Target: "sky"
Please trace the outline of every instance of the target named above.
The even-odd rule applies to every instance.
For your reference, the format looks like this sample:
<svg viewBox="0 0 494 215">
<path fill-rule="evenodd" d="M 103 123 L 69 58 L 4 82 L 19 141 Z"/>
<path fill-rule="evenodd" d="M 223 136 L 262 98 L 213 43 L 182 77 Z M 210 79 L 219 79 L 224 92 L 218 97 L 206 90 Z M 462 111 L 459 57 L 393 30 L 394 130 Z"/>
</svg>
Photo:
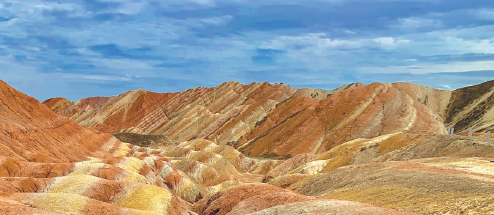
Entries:
<svg viewBox="0 0 494 215">
<path fill-rule="evenodd" d="M 144 89 L 156 92 L 175 92 L 201 86 L 209 88 L 231 80 L 246 84 L 253 82 L 285 83 L 298 88 L 308 87 L 312 88 L 333 89 L 345 84 L 360 82 L 367 84 L 374 82 L 408 82 L 449 90 L 494 80 L 494 0 L 242 0 L 11 0 L 0 0 L 0 78 L 17 89 L 41 101 L 53 97 L 64 97 L 74 101 L 84 97 L 117 95 L 130 90 Z"/>
</svg>

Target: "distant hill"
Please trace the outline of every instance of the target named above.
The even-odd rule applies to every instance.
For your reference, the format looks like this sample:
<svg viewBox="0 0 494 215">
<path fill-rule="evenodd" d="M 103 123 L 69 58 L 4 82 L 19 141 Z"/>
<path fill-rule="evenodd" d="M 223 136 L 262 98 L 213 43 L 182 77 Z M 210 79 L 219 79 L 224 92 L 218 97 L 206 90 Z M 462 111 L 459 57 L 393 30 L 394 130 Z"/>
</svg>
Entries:
<svg viewBox="0 0 494 215">
<path fill-rule="evenodd" d="M 468 130 L 471 126 L 475 132 L 482 132 L 494 129 L 494 80 L 477 85 L 463 88 L 453 91 L 446 113 L 446 118 L 445 122 L 448 127 L 454 127 L 457 132 L 462 132 Z"/>
</svg>

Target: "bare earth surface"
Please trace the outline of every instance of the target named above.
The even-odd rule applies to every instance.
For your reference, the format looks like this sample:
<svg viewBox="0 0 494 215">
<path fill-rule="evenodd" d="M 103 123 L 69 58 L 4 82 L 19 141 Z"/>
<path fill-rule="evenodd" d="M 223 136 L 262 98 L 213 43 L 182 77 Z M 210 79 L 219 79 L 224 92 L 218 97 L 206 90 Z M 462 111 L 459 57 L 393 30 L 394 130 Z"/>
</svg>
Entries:
<svg viewBox="0 0 494 215">
<path fill-rule="evenodd" d="M 485 138 L 484 131 L 492 127 L 490 98 L 492 89 L 491 83 L 451 92 L 406 83 L 362 85 L 353 84 L 331 91 L 315 89 L 296 89 L 282 84 L 254 83 L 246 86 L 232 81 L 213 88 L 198 88 L 176 93 L 161 94 L 139 90 L 108 98 L 100 97 L 79 100 L 74 103 L 62 98 L 47 100 L 44 105 L 0 81 L 0 214 L 285 214 L 494 214 L 494 144 Z M 446 135 L 446 126 L 458 125 L 460 136 Z M 474 137 L 465 136 L 464 126 L 474 126 Z M 113 136 L 105 132 L 120 132 Z"/>
</svg>

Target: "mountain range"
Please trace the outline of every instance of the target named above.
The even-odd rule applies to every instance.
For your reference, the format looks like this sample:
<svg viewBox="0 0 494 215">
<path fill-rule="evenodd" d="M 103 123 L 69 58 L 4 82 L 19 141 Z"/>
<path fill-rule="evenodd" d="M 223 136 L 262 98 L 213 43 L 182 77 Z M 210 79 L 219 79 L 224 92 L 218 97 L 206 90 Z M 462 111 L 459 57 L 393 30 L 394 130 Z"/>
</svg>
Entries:
<svg viewBox="0 0 494 215">
<path fill-rule="evenodd" d="M 494 145 L 485 132 L 494 128 L 494 81 L 452 91 L 447 91 L 406 83 L 349 84 L 334 90 L 298 89 L 283 84 L 253 83 L 246 85 L 235 82 L 228 82 L 213 88 L 197 88 L 175 93 L 155 93 L 142 90 L 131 91 L 114 97 L 93 97 L 72 102 L 63 98 L 54 98 L 41 103 L 0 80 L 0 214 L 262 214 L 489 214 L 494 212 Z M 450 127 L 455 127 L 456 136 L 447 134 Z M 470 137 L 466 135 L 471 127 L 474 134 Z"/>
<path fill-rule="evenodd" d="M 213 88 L 196 88 L 176 93 L 155 93 L 142 90 L 131 91 L 114 97 L 98 97 L 82 99 L 75 102 L 62 98 L 49 99 L 43 103 L 57 113 L 73 120 L 86 127 L 94 128 L 103 132 L 127 132 L 141 134 L 160 134 L 166 136 L 176 143 L 197 139 L 205 139 L 220 145 L 230 145 L 249 156 L 256 157 L 287 158 L 303 153 L 322 153 L 345 142 L 361 138 L 370 138 L 398 132 L 408 132 L 424 134 L 446 134 L 449 127 L 454 127 L 458 134 L 471 128 L 478 133 L 494 128 L 494 80 L 480 85 L 464 88 L 454 91 L 446 91 L 408 83 L 375 83 L 368 85 L 357 83 L 347 85 L 331 91 L 316 89 L 297 89 L 283 84 L 253 83 L 246 85 L 235 82 L 228 82 Z"/>
</svg>

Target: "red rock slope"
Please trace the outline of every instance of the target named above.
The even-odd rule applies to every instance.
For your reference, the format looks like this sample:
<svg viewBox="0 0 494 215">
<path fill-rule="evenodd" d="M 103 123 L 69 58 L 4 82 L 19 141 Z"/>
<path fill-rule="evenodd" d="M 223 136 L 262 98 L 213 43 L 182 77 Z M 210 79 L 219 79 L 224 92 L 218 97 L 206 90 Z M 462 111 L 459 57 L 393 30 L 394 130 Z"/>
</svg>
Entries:
<svg viewBox="0 0 494 215">
<path fill-rule="evenodd" d="M 112 135 L 101 133 L 92 129 L 83 127 L 69 119 L 54 113 L 48 108 L 40 103 L 35 99 L 23 94 L 9 86 L 4 82 L 0 80 L 0 156 L 5 156 L 23 161 L 44 162 L 69 162 L 85 160 L 89 157 L 103 157 L 109 155 L 102 152 L 97 152 L 104 143 L 118 141 Z"/>
<path fill-rule="evenodd" d="M 369 138 L 402 131 L 432 134 L 445 134 L 446 130 L 443 124 L 445 112 L 451 92 L 438 90 L 427 87 L 404 83 L 386 84 L 375 83 L 370 85 L 356 84 L 343 87 L 333 91 L 326 91 L 310 89 L 296 89 L 282 84 L 256 83 L 245 85 L 234 82 L 229 82 L 213 88 L 196 88 L 173 94 L 158 94 L 141 90 L 133 91 L 115 97 L 82 99 L 68 106 L 66 99 L 45 100 L 45 104 L 57 113 L 64 114 L 84 126 L 92 127 L 105 132 L 130 132 L 144 134 L 164 134 L 176 143 L 198 138 L 210 140 L 220 145 L 231 145 L 250 156 L 288 157 L 303 153 L 320 153 L 347 141 L 359 138 Z M 79 110 L 75 115 L 73 110 Z"/>
</svg>

